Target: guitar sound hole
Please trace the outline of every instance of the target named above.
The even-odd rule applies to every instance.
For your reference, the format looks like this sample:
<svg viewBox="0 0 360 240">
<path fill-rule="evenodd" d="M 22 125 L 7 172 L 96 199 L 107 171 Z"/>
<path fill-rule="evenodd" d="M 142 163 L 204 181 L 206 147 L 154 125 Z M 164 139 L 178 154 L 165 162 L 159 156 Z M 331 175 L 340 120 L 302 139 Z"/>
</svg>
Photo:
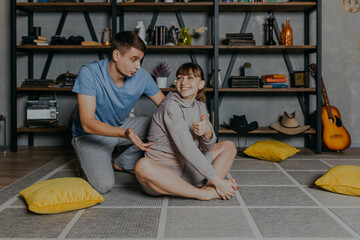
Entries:
<svg viewBox="0 0 360 240">
<path fill-rule="evenodd" d="M 336 116 L 335 115 L 335 120 L 336 120 L 335 124 L 337 127 L 341 127 L 342 125 L 341 119 L 340 119 Z"/>
</svg>

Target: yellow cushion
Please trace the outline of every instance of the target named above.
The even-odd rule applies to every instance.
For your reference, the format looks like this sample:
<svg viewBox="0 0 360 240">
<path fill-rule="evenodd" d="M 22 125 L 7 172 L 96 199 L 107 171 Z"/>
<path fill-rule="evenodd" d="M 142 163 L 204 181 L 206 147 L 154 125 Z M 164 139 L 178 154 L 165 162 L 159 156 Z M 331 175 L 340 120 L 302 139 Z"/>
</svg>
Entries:
<svg viewBox="0 0 360 240">
<path fill-rule="evenodd" d="M 247 148 L 244 152 L 246 155 L 259 159 L 277 162 L 279 162 L 288 158 L 296 154 L 299 150 L 285 143 L 279 141 L 271 140 L 264 140 L 256 142 Z"/>
<path fill-rule="evenodd" d="M 321 177 L 315 182 L 316 185 L 321 187 L 329 191 L 349 195 L 356 196 L 360 196 L 360 166 L 344 165 L 340 165 L 331 168 Z"/>
<path fill-rule="evenodd" d="M 75 210 L 92 206 L 100 202 L 104 201 L 104 199 L 88 182 L 81 178 L 57 178 L 36 183 L 28 187 L 20 192 L 20 195 L 24 198 L 28 205 L 28 209 L 36 213 L 45 214 L 57 213 Z"/>
</svg>

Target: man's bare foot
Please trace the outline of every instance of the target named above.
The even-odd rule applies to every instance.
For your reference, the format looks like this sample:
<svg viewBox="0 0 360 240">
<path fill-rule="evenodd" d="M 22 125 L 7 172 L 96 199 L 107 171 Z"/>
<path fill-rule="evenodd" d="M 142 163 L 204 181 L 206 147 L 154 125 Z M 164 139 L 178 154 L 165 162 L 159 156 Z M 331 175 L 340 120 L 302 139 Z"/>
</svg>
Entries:
<svg viewBox="0 0 360 240">
<path fill-rule="evenodd" d="M 215 188 L 210 186 L 205 185 L 205 186 L 200 189 L 203 190 L 205 194 L 204 193 L 204 198 L 202 199 L 198 199 L 201 200 L 208 200 L 217 199 L 221 199 L 221 197 L 217 192 Z"/>
<path fill-rule="evenodd" d="M 134 174 L 134 171 L 123 171 L 125 170 L 114 163 L 113 164 L 113 168 L 118 171 L 125 172 L 129 172 L 133 174 Z"/>
</svg>

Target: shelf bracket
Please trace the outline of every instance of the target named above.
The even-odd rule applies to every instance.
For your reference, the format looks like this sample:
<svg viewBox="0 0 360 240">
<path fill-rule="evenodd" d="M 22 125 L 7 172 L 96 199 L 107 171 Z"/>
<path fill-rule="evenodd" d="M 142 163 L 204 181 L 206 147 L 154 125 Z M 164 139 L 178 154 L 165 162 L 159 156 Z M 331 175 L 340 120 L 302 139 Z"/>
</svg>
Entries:
<svg viewBox="0 0 360 240">
<path fill-rule="evenodd" d="M 158 11 L 154 11 L 152 17 L 150 24 L 147 29 L 148 35 L 147 33 L 145 41 L 148 43 L 150 42 L 150 36 L 149 32 L 153 30 L 155 26 L 159 13 Z M 146 55 L 144 55 L 144 56 L 141 60 L 141 64 L 142 64 Z"/>
<path fill-rule="evenodd" d="M 238 54 L 238 52 L 234 51 L 232 54 L 230 62 L 222 85 L 222 88 L 226 88 L 229 87 L 229 82 L 230 76 L 233 70 L 234 65 L 236 61 Z M 249 22 L 251 17 L 252 13 L 251 11 L 247 11 L 241 28 L 240 33 L 245 33 Z M 222 94 L 219 98 L 219 105 L 220 107 L 222 100 L 223 96 Z"/>
</svg>

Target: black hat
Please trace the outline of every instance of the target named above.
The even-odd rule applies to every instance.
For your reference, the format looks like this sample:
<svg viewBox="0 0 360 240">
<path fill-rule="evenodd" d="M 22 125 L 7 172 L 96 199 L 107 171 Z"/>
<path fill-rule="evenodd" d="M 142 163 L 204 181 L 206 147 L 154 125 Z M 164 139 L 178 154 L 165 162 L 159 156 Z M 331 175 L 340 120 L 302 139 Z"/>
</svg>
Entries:
<svg viewBox="0 0 360 240">
<path fill-rule="evenodd" d="M 233 130 L 240 134 L 244 134 L 254 130 L 258 128 L 258 122 L 256 121 L 254 121 L 249 124 L 248 123 L 248 122 L 245 115 L 238 116 L 234 114 L 232 119 L 230 119 L 230 125 L 226 124 L 228 123 L 223 122 L 223 124 L 225 127 Z"/>
</svg>

